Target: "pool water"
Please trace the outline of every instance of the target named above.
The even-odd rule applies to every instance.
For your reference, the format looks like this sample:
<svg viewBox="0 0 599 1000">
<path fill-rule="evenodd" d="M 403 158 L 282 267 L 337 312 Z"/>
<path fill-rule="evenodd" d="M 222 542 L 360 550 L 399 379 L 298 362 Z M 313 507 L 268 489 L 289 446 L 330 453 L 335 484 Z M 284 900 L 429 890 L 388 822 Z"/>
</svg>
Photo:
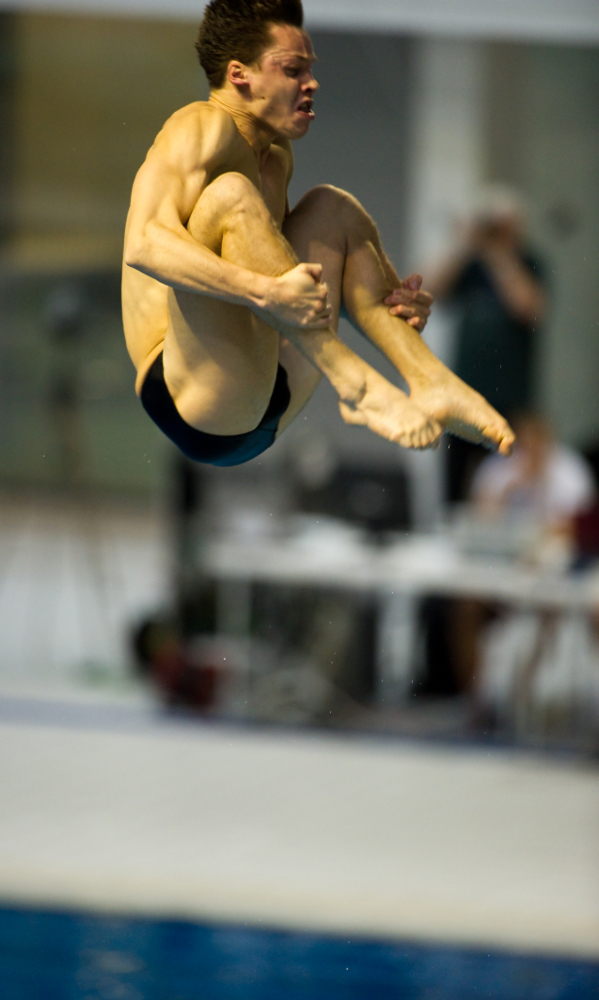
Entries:
<svg viewBox="0 0 599 1000">
<path fill-rule="evenodd" d="M 599 963 L 516 955 L 437 945 L 386 942 L 239 927 L 209 926 L 174 920 L 126 919 L 1 908 L 0 913 L 0 1000 L 238 1000 L 472 1000 L 596 1000 L 599 995 Z"/>
</svg>

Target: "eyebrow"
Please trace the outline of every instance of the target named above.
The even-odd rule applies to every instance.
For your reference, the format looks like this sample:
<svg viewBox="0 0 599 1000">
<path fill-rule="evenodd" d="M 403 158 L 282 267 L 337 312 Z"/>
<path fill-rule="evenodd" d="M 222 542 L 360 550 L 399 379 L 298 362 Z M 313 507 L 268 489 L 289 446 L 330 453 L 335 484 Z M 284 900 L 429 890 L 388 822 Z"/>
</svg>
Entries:
<svg viewBox="0 0 599 1000">
<path fill-rule="evenodd" d="M 311 57 L 305 56 L 290 50 L 286 50 L 275 50 L 272 55 L 273 59 L 293 58 L 310 65 L 317 61 L 317 56 L 313 53 Z"/>
</svg>

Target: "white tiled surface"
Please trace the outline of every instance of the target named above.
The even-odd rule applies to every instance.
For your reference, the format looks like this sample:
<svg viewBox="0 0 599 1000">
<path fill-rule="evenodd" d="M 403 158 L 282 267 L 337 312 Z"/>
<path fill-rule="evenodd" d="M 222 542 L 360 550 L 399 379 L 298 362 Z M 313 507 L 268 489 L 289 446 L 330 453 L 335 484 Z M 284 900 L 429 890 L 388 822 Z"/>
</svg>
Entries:
<svg viewBox="0 0 599 1000">
<path fill-rule="evenodd" d="M 558 763 L 527 756 L 441 749 L 319 735 L 263 733 L 199 724 L 179 725 L 155 719 L 144 708 L 106 720 L 62 717 L 55 704 L 52 719 L 5 712 L 0 723 L 0 894 L 5 900 L 242 921 L 282 926 L 434 939 L 570 954 L 599 955 L 599 776 L 596 769 L 576 762 Z"/>
<path fill-rule="evenodd" d="M 29 685 L 35 682 L 52 684 L 69 678 L 91 665 L 121 675 L 127 658 L 127 631 L 140 615 L 163 605 L 168 587 L 167 552 L 161 519 L 145 508 L 62 498 L 47 499 L 0 496 L 0 682 Z"/>
</svg>

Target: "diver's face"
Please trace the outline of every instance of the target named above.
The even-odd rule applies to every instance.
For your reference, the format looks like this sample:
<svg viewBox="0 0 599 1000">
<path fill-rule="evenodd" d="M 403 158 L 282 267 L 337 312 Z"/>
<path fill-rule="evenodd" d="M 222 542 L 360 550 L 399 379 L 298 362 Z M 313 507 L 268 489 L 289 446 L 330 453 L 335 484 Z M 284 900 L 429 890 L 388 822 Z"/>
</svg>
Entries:
<svg viewBox="0 0 599 1000">
<path fill-rule="evenodd" d="M 286 25 L 271 25 L 271 43 L 264 51 L 258 63 L 246 69 L 250 95 L 250 111 L 259 122 L 275 135 L 289 139 L 296 139 L 305 135 L 315 115 L 312 108 L 314 96 L 319 86 L 313 75 L 312 68 L 315 58 L 309 35 L 302 29 Z"/>
</svg>

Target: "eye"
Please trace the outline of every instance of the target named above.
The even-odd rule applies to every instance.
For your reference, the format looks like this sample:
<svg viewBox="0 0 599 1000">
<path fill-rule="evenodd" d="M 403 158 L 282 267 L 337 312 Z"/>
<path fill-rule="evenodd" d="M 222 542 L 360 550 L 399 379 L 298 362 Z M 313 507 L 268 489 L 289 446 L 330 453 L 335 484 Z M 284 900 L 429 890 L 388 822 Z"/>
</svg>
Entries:
<svg viewBox="0 0 599 1000">
<path fill-rule="evenodd" d="M 300 72 L 301 72 L 299 67 L 286 67 L 285 71 L 287 75 L 295 78 L 299 76 Z"/>
</svg>

